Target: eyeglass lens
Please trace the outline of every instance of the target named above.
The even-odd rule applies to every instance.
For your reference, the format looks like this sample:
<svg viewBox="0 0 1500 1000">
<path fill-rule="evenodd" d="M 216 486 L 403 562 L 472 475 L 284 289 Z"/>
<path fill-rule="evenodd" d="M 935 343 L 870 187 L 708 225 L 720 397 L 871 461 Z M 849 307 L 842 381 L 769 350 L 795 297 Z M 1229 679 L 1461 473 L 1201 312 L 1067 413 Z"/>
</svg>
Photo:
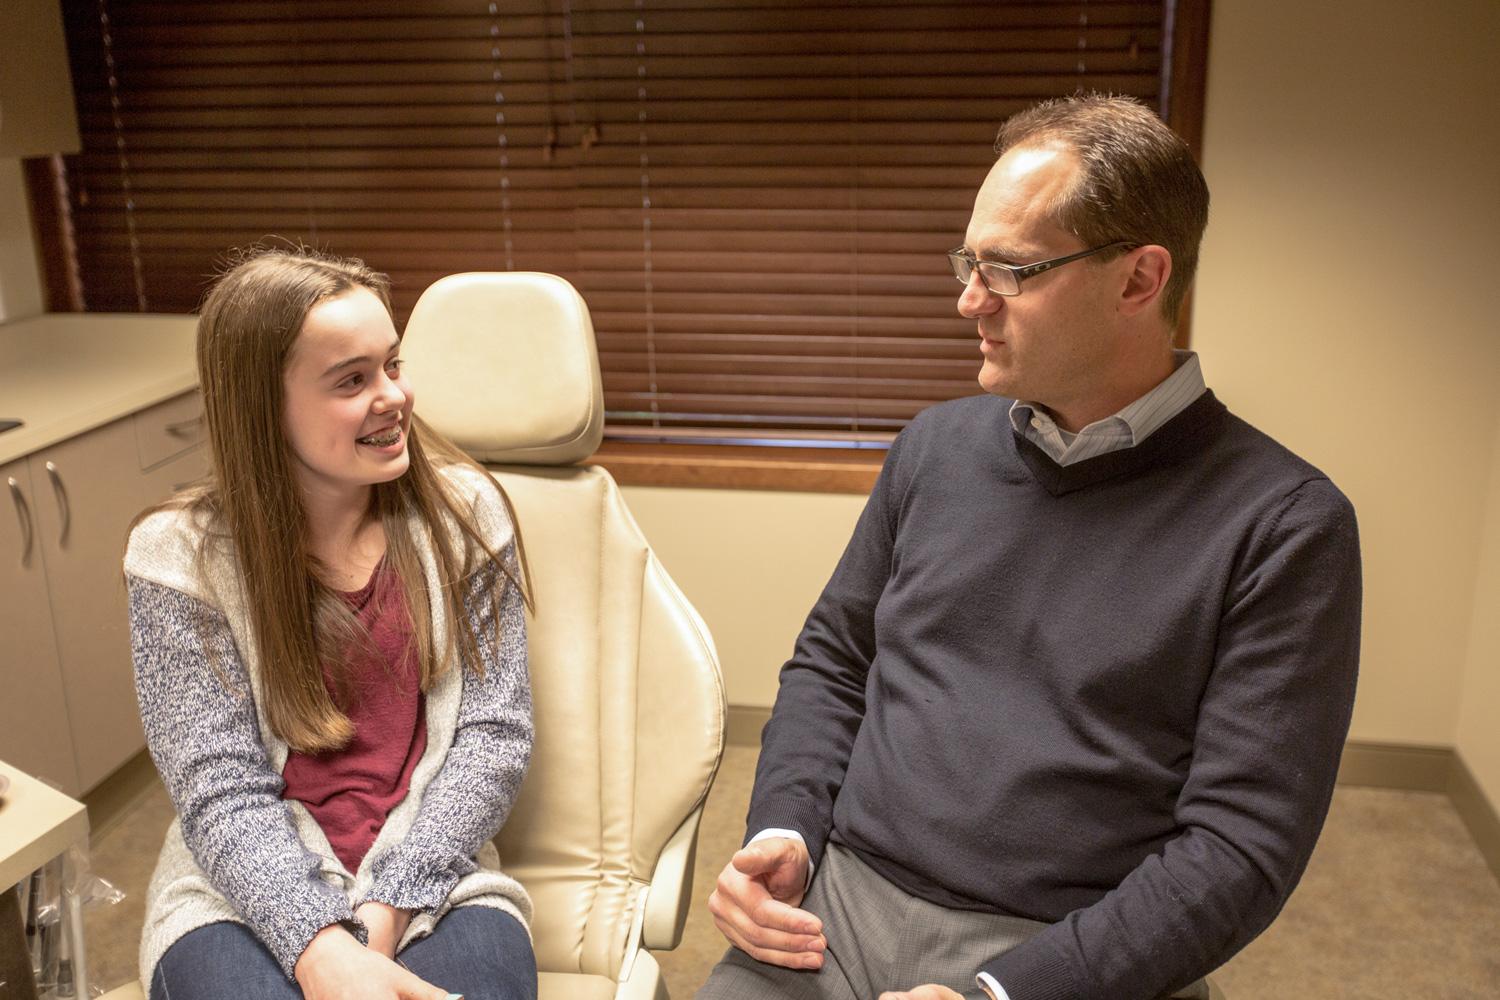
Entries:
<svg viewBox="0 0 1500 1000">
<path fill-rule="evenodd" d="M 1002 295 L 1015 295 L 1018 290 L 1018 283 L 1013 272 L 1003 267 L 986 267 L 982 263 L 978 267 L 981 282 L 992 292 Z M 959 254 L 948 254 L 956 278 L 967 286 L 974 268 L 969 258 Z"/>
</svg>

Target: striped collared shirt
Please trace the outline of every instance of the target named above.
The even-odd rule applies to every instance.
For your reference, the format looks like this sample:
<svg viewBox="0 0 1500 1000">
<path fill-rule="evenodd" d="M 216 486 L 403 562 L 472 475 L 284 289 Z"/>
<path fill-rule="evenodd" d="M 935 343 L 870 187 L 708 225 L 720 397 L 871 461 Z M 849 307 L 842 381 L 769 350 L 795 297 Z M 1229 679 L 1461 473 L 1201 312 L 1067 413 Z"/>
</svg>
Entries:
<svg viewBox="0 0 1500 1000">
<path fill-rule="evenodd" d="M 1020 400 L 1014 402 L 1009 412 L 1013 428 L 1038 446 L 1060 465 L 1065 466 L 1110 452 L 1136 446 L 1202 395 L 1206 388 L 1198 355 L 1191 351 L 1174 351 L 1176 370 L 1153 389 L 1115 414 L 1089 424 L 1076 433 L 1066 431 L 1059 427 L 1045 408 L 1038 404 Z"/>
</svg>

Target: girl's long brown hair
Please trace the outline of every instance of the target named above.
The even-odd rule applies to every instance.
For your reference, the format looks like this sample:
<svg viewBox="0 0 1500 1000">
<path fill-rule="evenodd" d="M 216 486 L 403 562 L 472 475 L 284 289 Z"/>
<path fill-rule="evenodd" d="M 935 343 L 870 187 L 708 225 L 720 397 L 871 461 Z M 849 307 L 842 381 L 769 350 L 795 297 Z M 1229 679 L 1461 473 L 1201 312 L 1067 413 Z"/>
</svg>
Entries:
<svg viewBox="0 0 1500 1000">
<path fill-rule="evenodd" d="M 309 310 L 320 302 L 358 288 L 370 289 L 391 310 L 388 279 L 358 260 L 338 258 L 305 249 L 256 248 L 240 255 L 209 290 L 201 308 L 197 336 L 197 360 L 212 458 L 209 482 L 166 503 L 207 514 L 212 533 L 227 536 L 235 552 L 259 659 L 265 715 L 273 732 L 293 749 L 307 754 L 341 748 L 353 735 L 353 727 L 324 682 L 323 664 L 329 665 L 338 692 L 347 691 L 344 672 L 351 644 L 369 640 L 344 599 L 322 581 L 307 545 L 305 513 L 283 424 L 284 366 Z M 412 629 L 423 692 L 457 660 L 482 672 L 478 643 L 465 608 L 466 582 L 490 560 L 498 565 L 505 582 L 490 591 L 498 640 L 500 601 L 507 587 L 516 587 L 531 608 L 524 551 L 513 507 L 499 484 L 468 456 L 414 415 L 408 438 L 409 468 L 400 478 L 373 486 L 372 514 L 381 520 L 387 540 L 386 561 L 399 577 Z M 452 464 L 470 464 L 494 487 L 514 526 L 519 569 L 512 568 L 488 545 L 467 502 L 455 495 L 437 470 Z M 410 527 L 414 517 L 432 543 L 443 607 L 432 608 L 423 568 L 421 543 Z M 436 648 L 432 625 L 434 610 L 450 623 L 442 648 Z M 452 524 L 458 527 L 462 550 L 453 543 Z"/>
</svg>

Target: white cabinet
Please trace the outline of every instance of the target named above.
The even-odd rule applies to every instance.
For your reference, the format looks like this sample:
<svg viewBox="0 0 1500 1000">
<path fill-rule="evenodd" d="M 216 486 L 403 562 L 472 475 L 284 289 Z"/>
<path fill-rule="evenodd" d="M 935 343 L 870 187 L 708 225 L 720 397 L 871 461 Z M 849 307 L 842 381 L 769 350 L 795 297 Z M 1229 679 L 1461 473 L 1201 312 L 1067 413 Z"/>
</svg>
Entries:
<svg viewBox="0 0 1500 1000">
<path fill-rule="evenodd" d="M 0 536 L 0 579 L 5 583 L 4 634 L 23 636 L 21 642 L 6 641 L 0 676 L 0 758 L 57 782 L 72 796 L 89 790 L 145 746 L 134 693 L 125 592 L 121 563 L 129 525 L 139 512 L 207 471 L 197 392 L 192 392 L 56 444 L 5 467 L 5 477 L 17 480 L 9 501 L 15 509 Z M 30 557 L 21 559 L 29 539 Z"/>
<path fill-rule="evenodd" d="M 49 780 L 71 795 L 79 790 L 72 738 L 55 643 L 41 543 L 36 524 L 36 495 L 31 482 L 28 459 L 23 458 L 0 467 L 0 483 L 6 491 L 0 503 L 13 509 L 0 512 L 0 758 L 28 773 Z"/>
</svg>

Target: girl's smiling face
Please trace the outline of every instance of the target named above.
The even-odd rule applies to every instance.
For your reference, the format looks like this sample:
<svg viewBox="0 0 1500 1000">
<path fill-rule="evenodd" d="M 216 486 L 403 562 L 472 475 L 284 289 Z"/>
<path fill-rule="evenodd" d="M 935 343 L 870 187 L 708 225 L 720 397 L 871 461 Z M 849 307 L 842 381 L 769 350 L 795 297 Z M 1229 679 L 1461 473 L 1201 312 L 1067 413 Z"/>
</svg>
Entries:
<svg viewBox="0 0 1500 1000">
<path fill-rule="evenodd" d="M 283 429 L 294 458 L 298 482 L 305 494 L 359 496 L 374 484 L 391 481 L 406 473 L 410 460 L 407 444 L 414 395 L 401 369 L 400 344 L 391 316 L 379 298 L 367 289 L 359 287 L 316 303 L 309 311 L 288 356 L 283 373 Z"/>
</svg>

